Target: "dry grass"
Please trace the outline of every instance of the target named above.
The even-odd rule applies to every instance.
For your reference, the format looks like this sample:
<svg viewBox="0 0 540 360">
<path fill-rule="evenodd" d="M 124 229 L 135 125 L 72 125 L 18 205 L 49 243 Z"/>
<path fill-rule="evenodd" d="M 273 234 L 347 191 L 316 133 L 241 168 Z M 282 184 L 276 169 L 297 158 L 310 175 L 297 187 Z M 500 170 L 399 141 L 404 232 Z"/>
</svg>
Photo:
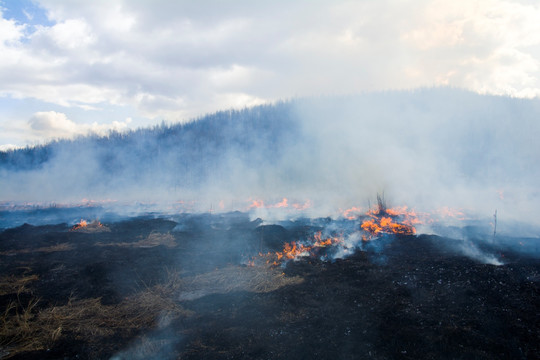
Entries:
<svg viewBox="0 0 540 360">
<path fill-rule="evenodd" d="M 190 311 L 185 310 L 173 299 L 179 287 L 179 278 L 176 273 L 171 273 L 167 282 L 147 288 L 115 305 L 103 305 L 100 298 L 82 299 L 71 298 L 65 305 L 39 309 L 38 304 L 40 299 L 32 298 L 28 303 L 23 305 L 20 301 L 12 301 L 2 315 L 2 321 L 0 325 L 0 353 L 4 352 L 4 357 L 0 357 L 6 359 L 18 353 L 29 351 L 42 350 L 53 347 L 55 342 L 66 336 L 76 339 L 84 339 L 85 342 L 99 344 L 100 339 L 115 335 L 123 337 L 133 334 L 140 330 L 149 329 L 155 326 L 164 317 L 175 319 L 192 315 Z"/>
<path fill-rule="evenodd" d="M 235 291 L 247 291 L 261 293 L 273 291 L 283 286 L 297 284 L 304 280 L 300 277 L 285 277 L 284 273 L 279 269 L 269 265 L 264 265 L 249 267 L 231 266 L 225 268 L 219 269 L 184 280 L 180 295 L 180 300 L 192 300 L 213 293 L 225 293 Z"/>
<path fill-rule="evenodd" d="M 145 238 L 135 242 L 102 243 L 98 243 L 95 245 L 102 246 L 108 246 L 127 247 L 146 248 L 155 247 L 161 245 L 165 246 L 169 248 L 173 248 L 177 246 L 175 241 L 174 236 L 169 233 L 164 234 L 157 232 L 152 232 L 149 236 Z"/>
<path fill-rule="evenodd" d="M 16 250 L 12 250 L 1 252 L 0 251 L 0 255 L 9 256 L 38 252 L 49 253 L 63 251 L 69 251 L 73 249 L 73 245 L 66 243 L 61 244 L 57 244 L 46 247 L 34 248 L 28 248 Z"/>
<path fill-rule="evenodd" d="M 17 352 L 29 351 L 41 346 L 40 335 L 41 330 L 35 323 L 36 317 L 34 309 L 38 303 L 40 299 L 34 298 L 22 307 L 19 301 L 11 301 L 1 315 L 2 319 L 0 330 L 0 350 L 12 355 L 11 349 L 17 349 Z"/>
<path fill-rule="evenodd" d="M 15 294 L 28 293 L 32 291 L 28 286 L 30 283 L 39 279 L 38 275 L 32 274 L 25 274 L 21 276 L 6 276 L 0 277 L 0 296 L 4 295 Z"/>
<path fill-rule="evenodd" d="M 39 298 L 32 297 L 24 303 L 17 295 L 23 293 L 32 294 L 30 284 L 38 279 L 36 275 L 26 275 L 19 277 L 4 277 L 0 279 L 0 294 L 11 295 L 15 298 L 0 316 L 0 359 L 6 359 L 19 353 L 53 348 L 55 343 L 61 340 L 77 339 L 89 344 L 89 348 L 100 349 L 100 342 L 104 338 L 114 336 L 125 338 L 132 336 L 143 330 L 149 330 L 158 326 L 162 319 L 172 320 L 192 316 L 193 313 L 183 308 L 178 301 L 185 300 L 192 300 L 208 294 L 236 291 L 269 292 L 286 285 L 296 284 L 304 280 L 299 277 L 287 277 L 277 268 L 268 265 L 252 267 L 231 266 L 188 278 L 182 278 L 177 271 L 169 271 L 166 281 L 152 286 L 143 285 L 139 292 L 117 304 L 104 306 L 100 298 L 81 299 L 71 298 L 65 305 L 40 308 Z M 144 345 L 150 349 L 155 346 L 162 347 L 167 345 L 150 341 Z"/>
</svg>

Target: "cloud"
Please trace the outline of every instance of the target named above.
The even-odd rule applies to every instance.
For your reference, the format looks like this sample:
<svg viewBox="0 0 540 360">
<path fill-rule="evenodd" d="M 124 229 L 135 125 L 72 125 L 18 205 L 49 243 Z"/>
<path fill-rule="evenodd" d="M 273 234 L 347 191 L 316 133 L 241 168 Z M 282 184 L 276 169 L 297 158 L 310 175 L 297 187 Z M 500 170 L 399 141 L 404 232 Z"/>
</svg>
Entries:
<svg viewBox="0 0 540 360">
<path fill-rule="evenodd" d="M 79 135 L 85 135 L 92 134 L 105 135 L 111 131 L 120 131 L 127 130 L 131 119 L 129 118 L 124 122 L 113 121 L 112 123 L 106 124 L 99 124 L 95 122 L 91 124 L 78 124 L 71 120 L 63 113 L 52 111 L 48 111 L 46 112 L 36 112 L 28 122 L 28 124 L 33 132 L 43 138 L 72 138 Z"/>
<path fill-rule="evenodd" d="M 78 131 L 77 125 L 73 122 L 67 118 L 65 114 L 52 111 L 47 112 L 39 112 L 35 113 L 33 117 L 29 120 L 29 124 L 31 128 L 35 131 L 41 132 L 49 134 L 76 134 Z"/>
</svg>

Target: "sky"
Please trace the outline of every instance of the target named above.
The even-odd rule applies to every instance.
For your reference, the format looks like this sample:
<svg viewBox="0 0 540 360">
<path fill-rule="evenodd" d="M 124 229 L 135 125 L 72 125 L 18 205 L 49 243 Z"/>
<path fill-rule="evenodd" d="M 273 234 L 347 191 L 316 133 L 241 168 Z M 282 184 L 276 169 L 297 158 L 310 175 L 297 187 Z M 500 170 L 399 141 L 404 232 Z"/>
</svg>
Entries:
<svg viewBox="0 0 540 360">
<path fill-rule="evenodd" d="M 450 86 L 482 93 L 537 99 L 540 94 L 540 3 L 535 0 L 466 0 L 294 1 L 244 1 L 92 0 L 0 0 L 0 149 L 42 143 L 54 138 L 69 137 L 91 133 L 105 134 L 111 130 L 121 131 L 161 123 L 183 122 L 219 110 L 249 106 L 298 97 L 360 93 L 385 90 L 408 90 L 421 87 Z"/>
</svg>

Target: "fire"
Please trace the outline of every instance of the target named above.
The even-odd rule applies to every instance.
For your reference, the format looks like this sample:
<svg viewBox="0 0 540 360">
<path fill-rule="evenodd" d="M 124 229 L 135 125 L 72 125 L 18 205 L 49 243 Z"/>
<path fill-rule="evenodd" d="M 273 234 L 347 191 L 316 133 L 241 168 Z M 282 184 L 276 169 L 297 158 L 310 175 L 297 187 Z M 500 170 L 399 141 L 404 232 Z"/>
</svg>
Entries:
<svg viewBox="0 0 540 360">
<path fill-rule="evenodd" d="M 81 221 L 74 226 L 71 230 L 72 231 L 78 230 L 79 229 L 84 228 L 88 226 L 88 222 L 85 220 L 81 219 Z"/>
<path fill-rule="evenodd" d="M 308 198 L 303 204 L 299 203 L 293 203 L 292 206 L 295 209 L 299 211 L 305 210 L 311 207 L 311 202 Z"/>
<path fill-rule="evenodd" d="M 288 200 L 287 198 L 283 198 L 282 201 L 274 205 L 273 207 L 280 208 L 284 208 L 288 207 Z"/>
<path fill-rule="evenodd" d="M 370 209 L 365 213 L 358 207 L 353 207 L 342 212 L 343 217 L 350 220 L 358 220 L 359 226 L 352 232 L 342 233 L 337 236 L 323 236 L 323 231 L 316 232 L 308 240 L 292 241 L 284 244 L 282 251 L 269 252 L 265 254 L 259 253 L 259 257 L 247 262 L 247 266 L 253 266 L 260 263 L 258 260 L 264 259 L 267 265 L 276 266 L 289 260 L 295 260 L 301 257 L 316 257 L 322 259 L 326 259 L 337 254 L 350 253 L 357 248 L 362 248 L 361 242 L 365 242 L 385 234 L 406 235 L 416 235 L 415 225 L 425 223 L 426 215 L 422 213 L 418 215 L 414 210 L 404 207 L 387 208 L 383 196 L 377 196 L 377 207 Z M 282 202 L 273 205 L 267 206 L 261 201 L 254 201 L 252 205 L 271 207 L 287 206 L 287 198 L 283 198 Z"/>
<path fill-rule="evenodd" d="M 250 209 L 255 208 L 260 208 L 264 207 L 264 202 L 261 200 L 256 200 L 258 199 L 254 200 L 253 200 L 249 207 Z"/>
<path fill-rule="evenodd" d="M 249 204 L 247 207 L 248 210 L 263 208 L 266 209 L 283 209 L 289 211 L 295 211 L 293 210 L 301 211 L 311 207 L 312 205 L 309 199 L 302 203 L 290 201 L 287 197 L 283 197 L 281 201 L 273 203 L 267 202 L 261 199 L 257 199 L 249 198 Z"/>
<path fill-rule="evenodd" d="M 412 235 L 416 234 L 415 224 L 421 223 L 414 211 L 409 211 L 407 207 L 388 208 L 387 209 L 383 199 L 378 199 L 378 204 L 377 208 L 369 210 L 366 214 L 368 218 L 363 221 L 360 228 L 369 234 L 362 239 L 367 241 L 382 234 L 389 234 Z"/>
<path fill-rule="evenodd" d="M 108 232 L 111 230 L 110 229 L 102 224 L 97 220 L 93 221 L 94 222 L 89 223 L 85 220 L 81 219 L 81 221 L 72 227 L 70 231 L 75 231 L 88 233 L 91 232 Z"/>
<path fill-rule="evenodd" d="M 406 224 L 394 222 L 393 218 L 389 216 L 383 216 L 379 217 L 374 217 L 370 219 L 365 220 L 361 225 L 362 230 L 367 231 L 370 235 L 375 236 L 382 233 L 395 234 L 409 235 L 413 235 L 416 233 L 416 229 L 412 226 Z"/>
<path fill-rule="evenodd" d="M 299 257 L 306 256 L 312 256 L 319 249 L 331 246 L 336 245 L 343 242 L 342 237 L 329 237 L 325 239 L 322 238 L 322 232 L 318 231 L 313 237 L 310 241 L 312 244 L 306 244 L 298 243 L 294 241 L 290 243 L 286 243 L 284 246 L 283 251 L 279 252 L 275 252 L 276 261 L 274 261 L 274 265 L 277 265 L 277 261 L 289 260 L 295 259 Z"/>
<path fill-rule="evenodd" d="M 357 218 L 357 214 L 363 211 L 362 210 L 362 209 L 358 207 L 352 207 L 342 212 L 343 217 L 344 217 L 349 220 L 353 220 Z"/>
<path fill-rule="evenodd" d="M 466 214 L 462 210 L 450 208 L 445 206 L 446 207 L 439 208 L 436 212 L 437 215 L 442 218 L 453 218 L 459 220 L 466 220 L 467 218 Z"/>
</svg>

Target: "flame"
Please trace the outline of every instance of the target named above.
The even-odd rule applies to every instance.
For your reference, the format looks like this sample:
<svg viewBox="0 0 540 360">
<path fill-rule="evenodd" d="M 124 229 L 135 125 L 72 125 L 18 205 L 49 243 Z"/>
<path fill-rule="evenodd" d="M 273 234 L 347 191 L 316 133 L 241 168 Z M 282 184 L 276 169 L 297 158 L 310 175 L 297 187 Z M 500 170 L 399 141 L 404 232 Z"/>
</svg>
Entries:
<svg viewBox="0 0 540 360">
<path fill-rule="evenodd" d="M 287 197 L 283 197 L 281 201 L 274 203 L 266 202 L 261 199 L 257 199 L 249 198 L 248 200 L 249 204 L 247 208 L 248 210 L 255 209 L 263 208 L 268 209 L 287 209 L 287 211 L 295 211 L 293 210 L 301 211 L 311 207 L 313 205 L 309 199 L 302 203 L 298 202 L 294 202 L 290 203 L 290 201 Z"/>
<path fill-rule="evenodd" d="M 458 220 L 466 220 L 467 218 L 466 214 L 461 210 L 457 209 L 450 208 L 446 206 L 436 210 L 436 213 L 442 218 L 454 218 Z"/>
<path fill-rule="evenodd" d="M 255 199 L 257 200 L 253 200 L 249 207 L 249 209 L 256 208 L 260 208 L 264 207 L 264 202 L 261 200 L 259 200 Z"/>
<path fill-rule="evenodd" d="M 361 208 L 357 207 L 352 207 L 342 212 L 343 217 L 344 217 L 349 220 L 353 220 L 357 218 L 358 214 L 359 213 L 363 212 Z"/>
<path fill-rule="evenodd" d="M 317 249 L 323 248 L 335 245 L 343 242 L 343 239 L 340 237 L 329 237 L 325 239 L 322 238 L 322 232 L 318 231 L 313 237 L 310 241 L 311 244 L 306 244 L 298 243 L 294 241 L 290 243 L 285 243 L 283 251 L 274 253 L 276 259 L 272 264 L 277 265 L 279 261 L 297 259 L 295 258 L 306 256 L 312 256 Z"/>
<path fill-rule="evenodd" d="M 107 228 L 97 220 L 94 221 L 90 223 L 83 219 L 81 219 L 81 221 L 72 227 L 70 231 L 84 230 L 85 231 L 89 230 L 90 231 L 100 231 L 107 230 L 108 232 L 108 228 Z"/>
<path fill-rule="evenodd" d="M 389 234 L 412 235 L 416 234 L 415 224 L 421 223 L 414 211 L 409 211 L 406 207 L 390 208 L 381 207 L 374 209 L 370 209 L 365 215 L 369 217 L 363 221 L 360 227 L 368 234 L 363 236 L 363 240 L 366 241 L 381 234 Z"/>
<path fill-rule="evenodd" d="M 302 204 L 298 203 L 293 203 L 292 206 L 295 209 L 300 211 L 305 210 L 311 207 L 311 202 L 309 199 Z"/>
<path fill-rule="evenodd" d="M 88 222 L 86 220 L 80 219 L 82 220 L 78 223 L 71 229 L 72 231 L 83 228 L 88 226 Z"/>
<path fill-rule="evenodd" d="M 288 207 L 288 200 L 287 198 L 283 198 L 282 201 L 274 205 L 273 206 L 273 207 L 280 208 L 284 208 Z"/>
</svg>

